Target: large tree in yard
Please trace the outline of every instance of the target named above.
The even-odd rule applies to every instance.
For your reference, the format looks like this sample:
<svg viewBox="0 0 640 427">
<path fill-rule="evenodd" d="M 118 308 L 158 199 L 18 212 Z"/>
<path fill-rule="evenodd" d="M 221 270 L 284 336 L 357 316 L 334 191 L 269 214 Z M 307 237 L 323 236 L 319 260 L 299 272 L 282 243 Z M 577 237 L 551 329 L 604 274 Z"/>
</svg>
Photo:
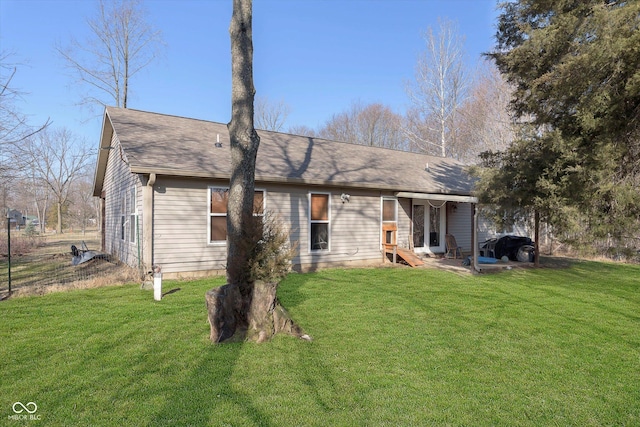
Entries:
<svg viewBox="0 0 640 427">
<path fill-rule="evenodd" d="M 287 312 L 278 302 L 276 297 L 277 281 L 288 266 L 286 244 L 287 238 L 274 217 L 265 213 L 264 217 L 253 214 L 264 207 L 253 205 L 261 202 L 255 196 L 255 165 L 260 139 L 254 127 L 253 45 L 252 40 L 252 0 L 234 0 L 230 29 L 232 64 L 232 117 L 228 125 L 230 140 L 232 171 L 227 201 L 227 285 L 207 291 L 206 298 L 209 321 L 211 328 L 210 339 L 214 342 L 246 339 L 259 342 L 265 341 L 278 332 L 284 332 L 303 337 L 307 337 L 291 320 Z"/>
<path fill-rule="evenodd" d="M 621 241 L 637 236 L 640 223 L 640 2 L 607 0 L 516 0 L 502 3 L 498 24 L 496 49 L 489 54 L 515 91 L 511 105 L 515 114 L 535 130 L 533 139 L 523 142 L 503 158 L 502 165 L 529 171 L 528 183 L 536 182 L 537 196 L 524 199 L 523 204 L 542 206 L 538 196 L 552 198 L 556 210 L 575 209 L 583 216 L 586 234 L 595 239 L 606 237 Z M 494 197 L 491 201 L 498 203 L 503 197 Z M 548 185 L 551 174 L 553 186 Z M 530 169 L 531 163 L 539 167 Z"/>
</svg>

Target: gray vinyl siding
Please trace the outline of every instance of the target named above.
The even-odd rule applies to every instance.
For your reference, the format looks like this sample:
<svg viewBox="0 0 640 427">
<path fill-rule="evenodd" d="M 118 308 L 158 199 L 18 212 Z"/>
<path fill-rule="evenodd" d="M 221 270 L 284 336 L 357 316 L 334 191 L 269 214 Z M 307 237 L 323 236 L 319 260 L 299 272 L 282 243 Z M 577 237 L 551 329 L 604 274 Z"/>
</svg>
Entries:
<svg viewBox="0 0 640 427">
<path fill-rule="evenodd" d="M 125 238 L 121 239 L 121 214 L 125 197 L 128 199 L 129 192 L 132 186 L 136 186 L 136 210 L 141 215 L 140 202 L 141 193 L 140 186 L 140 180 L 136 174 L 131 173 L 125 159 L 120 150 L 120 144 L 115 134 L 111 142 L 111 147 L 105 175 L 105 183 L 103 189 L 105 196 L 105 251 L 121 261 L 133 267 L 137 267 L 139 262 L 138 239 L 133 243 L 129 241 L 129 227 L 136 225 L 129 223 L 129 214 L 128 207 L 125 213 Z"/>
<path fill-rule="evenodd" d="M 452 205 L 456 206 L 455 211 L 451 206 L 448 210 L 447 227 L 447 232 L 455 237 L 457 245 L 462 247 L 463 252 L 472 252 L 472 235 L 473 227 L 472 204 L 468 203 L 455 203 Z"/>
<path fill-rule="evenodd" d="M 380 260 L 380 193 L 373 191 L 350 191 L 350 201 L 343 204 L 340 197 L 343 191 L 327 188 L 313 188 L 312 192 L 331 194 L 330 251 L 309 252 L 309 187 L 299 186 L 265 185 L 257 183 L 255 188 L 265 190 L 265 210 L 272 212 L 282 219 L 290 232 L 291 244 L 297 246 L 298 254 L 293 261 L 294 265 L 302 265 L 332 263 L 347 263 Z M 154 186 L 154 263 L 162 267 L 163 273 L 185 274 L 226 269 L 226 245 L 208 243 L 209 187 L 226 187 L 229 182 L 223 181 L 181 179 L 170 179 L 159 177 Z"/>
<path fill-rule="evenodd" d="M 216 270 L 224 270 L 226 266 L 226 245 L 218 245 L 210 244 L 208 240 L 208 189 L 210 185 L 226 186 L 225 183 L 201 180 L 171 179 L 159 177 L 154 186 L 154 264 L 159 265 L 164 273 L 174 273 Z"/>
<path fill-rule="evenodd" d="M 299 256 L 295 263 L 300 264 L 331 263 L 342 263 L 376 259 L 381 259 L 380 246 L 380 200 L 379 193 L 351 191 L 347 192 L 350 196 L 350 200 L 343 203 L 341 199 L 342 192 L 338 189 L 324 188 L 312 188 L 311 193 L 330 193 L 331 206 L 330 225 L 330 251 L 309 251 L 309 198 L 310 188 L 299 187 L 291 196 L 292 205 L 300 214 L 291 220 L 297 219 L 299 224 Z"/>
</svg>

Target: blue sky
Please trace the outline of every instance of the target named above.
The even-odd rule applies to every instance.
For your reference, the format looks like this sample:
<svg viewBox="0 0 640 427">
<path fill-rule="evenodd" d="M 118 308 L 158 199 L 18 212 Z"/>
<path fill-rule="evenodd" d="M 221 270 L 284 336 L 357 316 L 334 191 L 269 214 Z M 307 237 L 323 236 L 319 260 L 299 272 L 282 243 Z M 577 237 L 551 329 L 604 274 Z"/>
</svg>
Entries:
<svg viewBox="0 0 640 427">
<path fill-rule="evenodd" d="M 412 79 L 417 58 L 424 47 L 421 35 L 430 26 L 436 28 L 439 17 L 455 21 L 466 40 L 465 47 L 470 68 L 476 65 L 481 53 L 492 49 L 495 34 L 496 0 L 254 0 L 253 23 L 254 47 L 254 77 L 257 94 L 273 101 L 284 101 L 292 109 L 285 126 L 304 125 L 313 128 L 321 126 L 334 114 L 346 111 L 356 100 L 366 104 L 377 102 L 387 105 L 397 113 L 403 114 L 409 104 L 404 88 L 406 81 Z M 149 21 L 162 32 L 167 48 L 163 57 L 132 80 L 129 107 L 137 109 L 227 123 L 230 119 L 230 44 L 228 32 L 232 0 L 145 0 Z M 87 0 L 0 0 L 0 50 L 13 52 L 12 61 L 20 64 L 12 86 L 26 92 L 19 107 L 35 125 L 50 117 L 55 126 L 67 127 L 90 144 L 98 144 L 101 120 L 76 104 L 80 98 L 54 48 L 55 41 L 66 46 L 72 36 L 80 41 L 87 32 L 86 18 L 95 15 L 96 2 Z"/>
</svg>

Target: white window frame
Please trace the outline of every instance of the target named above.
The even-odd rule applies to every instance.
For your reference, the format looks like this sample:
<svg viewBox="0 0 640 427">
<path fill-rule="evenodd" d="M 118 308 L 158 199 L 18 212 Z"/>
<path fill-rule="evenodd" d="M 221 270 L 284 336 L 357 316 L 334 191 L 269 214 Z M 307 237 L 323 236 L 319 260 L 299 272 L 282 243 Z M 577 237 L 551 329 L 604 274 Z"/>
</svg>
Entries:
<svg viewBox="0 0 640 427">
<path fill-rule="evenodd" d="M 137 207 L 137 189 L 134 184 L 129 190 L 128 200 L 129 200 L 128 212 L 129 220 L 128 218 L 129 226 L 129 236 L 128 241 L 131 243 L 136 243 L 137 241 L 138 214 Z"/>
<path fill-rule="evenodd" d="M 332 201 L 331 192 L 308 192 L 308 222 L 309 220 L 308 229 L 308 253 L 326 253 L 331 251 L 331 246 L 332 238 L 331 240 Z M 328 200 L 327 205 L 327 220 L 312 220 L 312 195 L 326 195 Z M 327 224 L 327 249 L 314 249 L 312 246 L 312 224 Z"/>
<path fill-rule="evenodd" d="M 386 196 L 382 196 L 380 203 L 380 234 L 379 232 L 380 240 L 380 244 L 382 248 L 383 240 L 382 233 L 382 229 L 385 223 L 389 224 L 391 223 L 395 223 L 397 228 L 398 222 L 398 217 L 399 203 L 397 197 Z M 389 221 L 384 219 L 384 201 L 394 201 L 394 220 Z"/>
<path fill-rule="evenodd" d="M 388 196 L 383 196 L 382 198 L 381 196 L 380 213 L 380 220 L 381 224 L 385 222 L 389 223 L 393 223 L 392 222 L 397 224 L 398 220 L 398 207 L 399 203 L 397 198 Z M 393 201 L 395 205 L 394 208 L 394 220 L 390 221 L 385 221 L 384 218 L 384 202 L 387 201 Z"/>
<path fill-rule="evenodd" d="M 215 246 L 225 246 L 227 242 L 227 238 L 224 240 L 211 240 L 211 222 L 212 217 L 227 217 L 227 213 L 222 214 L 220 213 L 211 213 L 211 192 L 220 190 L 228 192 L 230 187 L 220 186 L 209 186 L 207 192 L 207 241 L 208 245 Z M 255 213 L 254 211 L 254 216 L 259 216 L 264 217 L 266 209 L 267 201 L 267 193 L 266 189 L 259 188 L 255 188 L 253 192 L 262 192 L 263 198 L 263 204 L 261 213 Z"/>
<path fill-rule="evenodd" d="M 121 198 L 120 196 L 121 201 L 120 212 L 120 240 L 126 241 L 127 237 L 126 228 L 126 222 L 127 208 L 126 210 L 128 196 L 127 191 L 122 191 Z"/>
</svg>

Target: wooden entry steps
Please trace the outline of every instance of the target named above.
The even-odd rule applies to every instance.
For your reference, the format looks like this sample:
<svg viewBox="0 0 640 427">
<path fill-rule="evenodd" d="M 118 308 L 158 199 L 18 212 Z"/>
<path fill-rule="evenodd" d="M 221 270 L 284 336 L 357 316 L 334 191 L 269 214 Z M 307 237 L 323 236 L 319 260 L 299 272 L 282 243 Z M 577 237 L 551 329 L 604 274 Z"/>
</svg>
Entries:
<svg viewBox="0 0 640 427">
<path fill-rule="evenodd" d="M 397 225 L 393 223 L 390 224 L 384 224 L 382 228 L 383 254 L 383 262 L 388 253 L 392 254 L 392 261 L 395 265 L 398 256 L 402 259 L 409 265 L 413 267 L 424 265 L 424 263 L 413 251 L 403 248 L 397 246 Z"/>
</svg>

